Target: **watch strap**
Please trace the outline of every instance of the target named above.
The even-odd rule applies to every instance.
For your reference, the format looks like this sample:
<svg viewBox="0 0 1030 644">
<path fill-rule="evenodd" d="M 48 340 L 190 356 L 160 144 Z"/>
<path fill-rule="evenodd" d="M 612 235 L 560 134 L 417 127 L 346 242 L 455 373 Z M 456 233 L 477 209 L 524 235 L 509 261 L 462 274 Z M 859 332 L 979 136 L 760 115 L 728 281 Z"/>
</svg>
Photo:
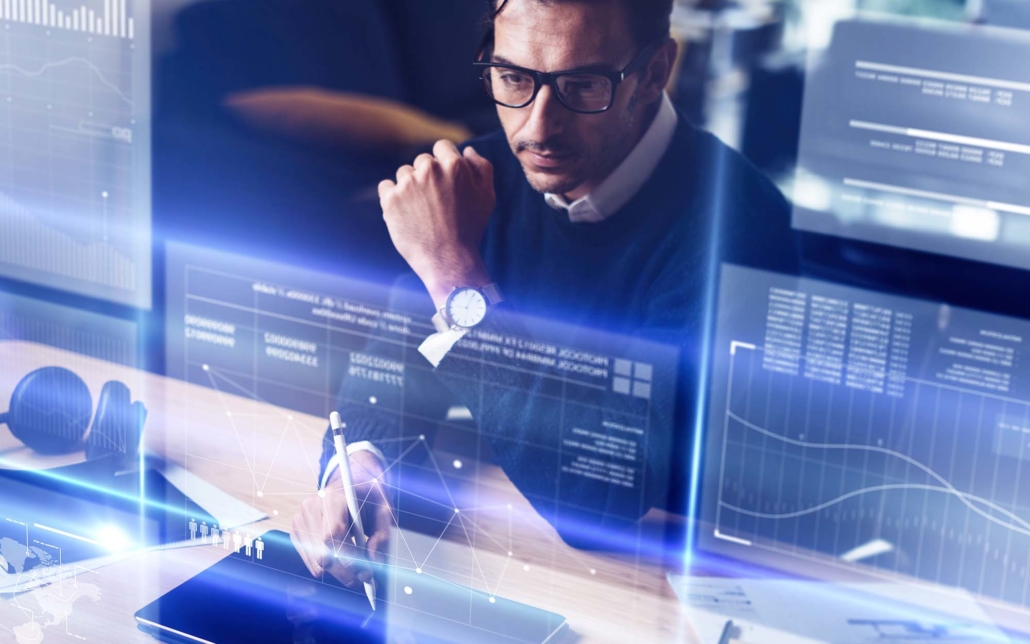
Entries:
<svg viewBox="0 0 1030 644">
<path fill-rule="evenodd" d="M 497 284 L 495 283 L 491 283 L 480 288 L 479 290 L 484 296 L 489 307 L 494 307 L 504 301 L 504 299 Z"/>
</svg>

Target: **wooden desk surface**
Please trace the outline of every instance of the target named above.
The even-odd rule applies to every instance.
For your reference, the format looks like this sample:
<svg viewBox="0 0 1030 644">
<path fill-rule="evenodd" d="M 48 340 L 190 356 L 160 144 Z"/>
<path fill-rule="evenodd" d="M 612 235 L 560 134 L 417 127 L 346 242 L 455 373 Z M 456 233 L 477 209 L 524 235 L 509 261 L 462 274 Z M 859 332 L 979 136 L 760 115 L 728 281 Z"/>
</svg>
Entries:
<svg viewBox="0 0 1030 644">
<path fill-rule="evenodd" d="M 464 509 L 467 524 L 453 525 L 442 537 L 399 531 L 394 542 L 409 568 L 418 560 L 427 572 L 467 586 L 565 615 L 571 627 L 570 642 L 687 642 L 696 640 L 660 564 L 578 551 L 565 545 L 497 467 L 470 464 L 459 472 L 484 506 Z M 0 407 L 4 407 L 19 380 L 34 369 L 52 364 L 67 367 L 82 377 L 96 398 L 106 380 L 122 380 L 149 409 L 145 438 L 146 449 L 187 467 L 189 471 L 270 515 L 252 528 L 254 535 L 275 528 L 289 530 L 290 519 L 313 489 L 325 420 L 254 401 L 235 383 L 219 382 L 217 390 L 197 386 L 40 345 L 0 341 Z M 42 629 L 43 642 L 152 642 L 136 629 L 133 613 L 220 559 L 226 552 L 209 546 L 148 552 L 79 576 L 100 590 L 99 602 L 87 597 L 76 601 L 67 619 Z M 13 632 L 34 618 L 44 624 L 55 616 L 41 610 L 39 592 L 54 596 L 53 589 L 42 589 L 0 601 L 0 641 L 18 641 Z M 54 466 L 81 460 L 81 456 L 55 460 L 36 457 L 0 426 L 0 458 L 31 466 Z"/>
</svg>

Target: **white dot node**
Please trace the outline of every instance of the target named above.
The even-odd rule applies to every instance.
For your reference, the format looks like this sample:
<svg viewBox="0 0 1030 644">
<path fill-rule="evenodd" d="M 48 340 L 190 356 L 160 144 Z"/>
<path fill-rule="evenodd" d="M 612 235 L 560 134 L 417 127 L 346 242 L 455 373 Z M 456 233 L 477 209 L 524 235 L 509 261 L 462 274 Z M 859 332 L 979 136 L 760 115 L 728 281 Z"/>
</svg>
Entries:
<svg viewBox="0 0 1030 644">
<path fill-rule="evenodd" d="M 419 435 L 419 440 L 425 441 L 425 435 L 423 434 L 421 435 Z"/>
<path fill-rule="evenodd" d="M 512 551 L 508 551 L 508 553 L 507 553 L 509 557 L 513 556 L 513 552 Z"/>
<path fill-rule="evenodd" d="M 418 574 L 422 574 L 423 570 L 419 567 L 416 568 L 416 573 Z"/>
<path fill-rule="evenodd" d="M 530 566 L 526 565 L 524 565 L 523 568 L 523 570 L 527 572 L 530 571 Z"/>
<path fill-rule="evenodd" d="M 273 510 L 273 514 L 274 516 L 278 516 L 279 515 L 279 511 L 277 510 Z"/>
<path fill-rule="evenodd" d="M 231 417 L 232 416 L 231 411 L 226 411 L 226 415 L 227 417 Z"/>
<path fill-rule="evenodd" d="M 456 469 L 461 469 L 463 466 L 462 460 L 456 459 L 453 462 L 453 467 Z"/>
<path fill-rule="evenodd" d="M 259 498 L 263 497 L 263 491 L 259 491 L 258 490 L 257 495 Z"/>
<path fill-rule="evenodd" d="M 105 199 L 109 197 L 109 193 L 106 191 L 104 191 L 101 193 L 103 198 L 105 198 Z"/>
<path fill-rule="evenodd" d="M 318 496 L 321 498 L 325 498 L 325 491 L 323 490 L 319 490 L 318 492 Z"/>
<path fill-rule="evenodd" d="M 511 510 L 513 507 L 511 503 L 507 504 L 507 509 Z"/>
<path fill-rule="evenodd" d="M 459 513 L 461 511 L 457 508 L 455 508 L 454 511 L 455 513 Z"/>
<path fill-rule="evenodd" d="M 490 597 L 489 600 L 490 603 L 492 604 L 496 602 L 496 601 L 495 597 Z"/>
<path fill-rule="evenodd" d="M 596 575 L 596 569 L 591 568 L 589 571 L 591 575 Z"/>
<path fill-rule="evenodd" d="M 413 593 L 413 589 L 409 586 L 405 586 L 404 589 L 405 594 L 410 595 Z"/>
<path fill-rule="evenodd" d="M 375 396 L 371 396 L 369 399 L 369 403 L 373 405 L 376 405 L 378 401 L 376 397 Z"/>
<path fill-rule="evenodd" d="M 210 369 L 209 365 L 205 364 L 202 367 L 202 369 L 206 372 L 210 370 Z"/>
<path fill-rule="evenodd" d="M 288 415 L 287 419 L 290 421 L 294 420 L 293 419 L 292 415 Z"/>
</svg>

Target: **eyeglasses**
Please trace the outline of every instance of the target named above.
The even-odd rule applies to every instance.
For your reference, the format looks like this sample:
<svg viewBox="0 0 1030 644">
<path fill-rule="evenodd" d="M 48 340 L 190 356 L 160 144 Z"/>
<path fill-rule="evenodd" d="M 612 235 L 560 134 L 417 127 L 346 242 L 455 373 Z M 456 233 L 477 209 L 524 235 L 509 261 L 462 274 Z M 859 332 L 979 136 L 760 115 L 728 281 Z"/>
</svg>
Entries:
<svg viewBox="0 0 1030 644">
<path fill-rule="evenodd" d="M 661 42 L 655 42 L 648 46 L 621 71 L 614 71 L 591 68 L 546 73 L 503 63 L 475 62 L 473 66 L 481 70 L 481 79 L 488 94 L 497 104 L 511 108 L 522 108 L 532 104 L 543 85 L 549 85 L 563 106 L 576 113 L 589 114 L 605 112 L 613 106 L 618 86 L 647 62 Z"/>
</svg>

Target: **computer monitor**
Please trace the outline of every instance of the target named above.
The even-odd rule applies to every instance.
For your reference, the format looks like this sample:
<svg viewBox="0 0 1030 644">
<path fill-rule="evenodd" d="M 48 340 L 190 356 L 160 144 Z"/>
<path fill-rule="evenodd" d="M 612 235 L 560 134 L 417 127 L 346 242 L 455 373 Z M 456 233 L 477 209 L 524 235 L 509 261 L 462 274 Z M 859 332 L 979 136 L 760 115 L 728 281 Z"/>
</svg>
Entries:
<svg viewBox="0 0 1030 644">
<path fill-rule="evenodd" d="M 1030 55 L 1030 34 L 1024 31 L 949 23 L 862 18 L 838 22 L 828 48 L 810 51 L 806 80 L 795 187 L 793 225 L 800 230 L 1021 268 L 1030 268 L 1030 200 L 1025 179 L 1030 166 L 1030 72 L 1023 63 Z"/>
<path fill-rule="evenodd" d="M 969 592 L 1001 626 L 1025 629 L 1030 622 L 1030 383 L 1025 346 L 1030 337 L 1029 321 L 731 265 L 722 265 L 707 404 L 697 545 L 703 550 L 813 578 L 885 580 L 916 584 L 934 592 Z"/>
</svg>

